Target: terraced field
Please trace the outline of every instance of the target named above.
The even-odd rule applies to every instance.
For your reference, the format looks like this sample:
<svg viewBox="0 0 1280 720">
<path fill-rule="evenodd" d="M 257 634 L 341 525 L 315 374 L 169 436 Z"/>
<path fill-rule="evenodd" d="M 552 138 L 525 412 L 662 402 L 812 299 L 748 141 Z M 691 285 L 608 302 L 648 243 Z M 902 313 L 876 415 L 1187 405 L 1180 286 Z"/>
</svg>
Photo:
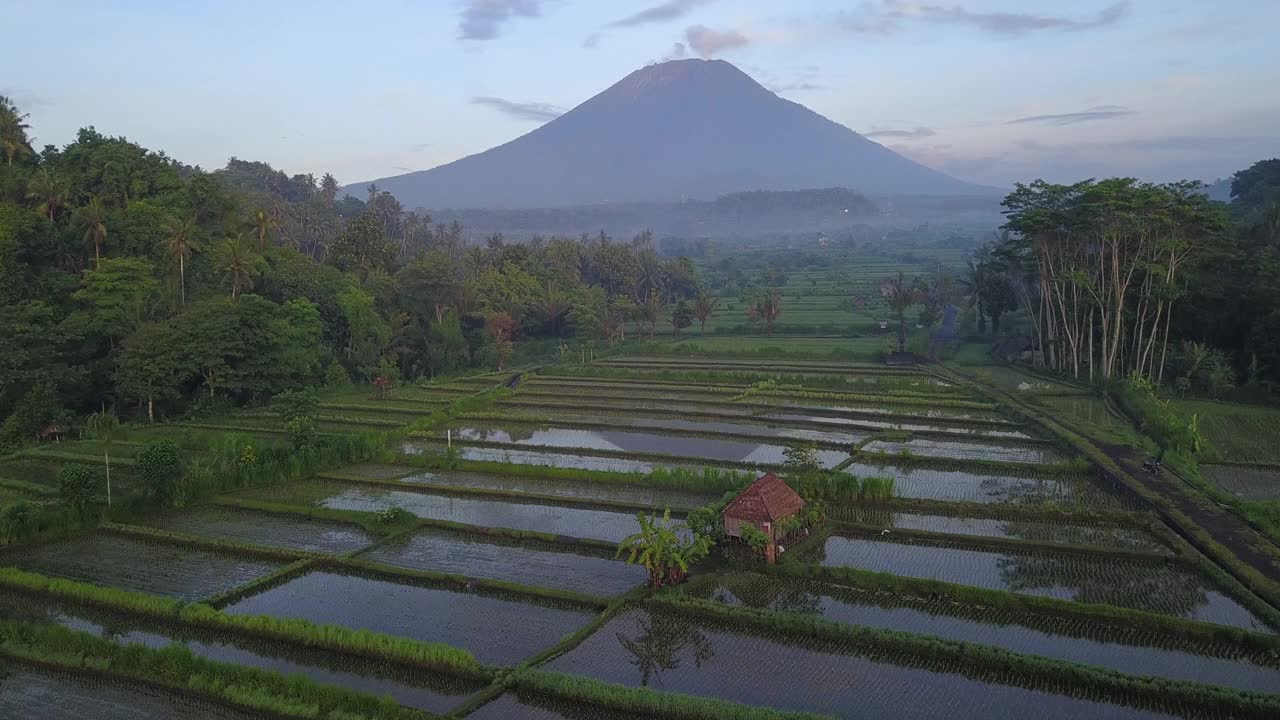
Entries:
<svg viewBox="0 0 1280 720">
<path fill-rule="evenodd" d="M 624 356 L 527 373 L 509 390 L 506 373 L 398 389 L 388 398 L 358 388 L 328 393 L 317 412 L 324 433 L 387 431 L 384 461 L 332 466 L 294 481 L 251 481 L 201 504 L 0 552 L 0 653 L 13 661 L 0 681 L 0 716 L 21 718 L 240 718 L 271 696 L 275 714 L 325 720 L 459 718 L 1007 718 L 1277 717 L 1280 709 L 1280 612 L 1198 552 L 1136 495 L 1032 420 L 1008 414 L 978 387 L 921 368 L 874 365 L 855 349 L 864 339 L 759 340 L 755 350 L 798 342 L 840 358 L 729 356 L 744 338 L 709 337 L 670 355 Z M 677 523 L 772 469 L 825 509 L 824 524 L 785 540 L 776 566 L 756 560 L 732 541 L 692 568 L 689 582 L 653 592 L 643 589 L 648 573 L 619 555 L 618 544 L 642 529 L 636 514 L 670 510 Z M 285 421 L 270 409 L 135 434 L 115 452 L 122 484 L 131 482 L 129 461 L 148 438 L 200 432 L 204 440 L 282 448 Z M 68 443 L 0 463 L 0 490 L 35 498 L 55 491 L 57 469 L 66 462 L 98 463 L 96 445 Z M 1087 421 L 1093 397 L 994 366 L 990 380 L 1007 389 L 1070 405 Z M 843 296 L 802 276 L 789 290 L 797 317 L 822 319 Z M 795 476 L 788 459 L 806 446 L 823 472 L 820 482 Z M 23 659 L 32 647 L 60 660 L 52 665 Z"/>
</svg>

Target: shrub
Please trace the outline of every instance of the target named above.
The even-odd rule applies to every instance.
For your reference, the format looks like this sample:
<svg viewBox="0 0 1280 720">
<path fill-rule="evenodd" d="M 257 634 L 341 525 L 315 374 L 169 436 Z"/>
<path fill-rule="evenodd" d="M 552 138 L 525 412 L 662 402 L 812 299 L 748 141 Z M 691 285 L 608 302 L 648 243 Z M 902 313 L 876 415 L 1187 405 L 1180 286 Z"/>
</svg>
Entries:
<svg viewBox="0 0 1280 720">
<path fill-rule="evenodd" d="M 290 444 L 295 450 L 305 450 L 314 446 L 318 437 L 315 419 L 307 415 L 299 415 L 291 418 L 287 424 L 287 432 Z"/>
<path fill-rule="evenodd" d="M 282 417 L 288 420 L 302 416 L 314 416 L 319 408 L 319 400 L 314 390 L 300 390 L 296 391 L 285 391 L 273 397 L 270 407 Z"/>
<path fill-rule="evenodd" d="M 161 504 L 168 504 L 183 494 L 179 488 L 185 473 L 185 459 L 181 451 L 172 441 L 162 440 L 148 444 L 136 458 L 135 470 L 144 487 L 152 499 Z"/>
<path fill-rule="evenodd" d="M 62 467 L 58 474 L 59 497 L 72 514 L 81 519 L 87 519 L 91 512 L 100 477 L 95 467 L 77 463 L 68 463 Z"/>
</svg>

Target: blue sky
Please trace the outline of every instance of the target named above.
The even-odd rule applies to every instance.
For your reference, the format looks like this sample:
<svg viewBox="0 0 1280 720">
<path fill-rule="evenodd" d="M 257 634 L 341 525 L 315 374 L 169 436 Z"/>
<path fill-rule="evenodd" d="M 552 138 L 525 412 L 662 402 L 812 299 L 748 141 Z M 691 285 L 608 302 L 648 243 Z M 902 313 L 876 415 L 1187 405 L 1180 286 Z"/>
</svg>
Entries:
<svg viewBox="0 0 1280 720">
<path fill-rule="evenodd" d="M 8 28 L 0 53 L 0 89 L 30 113 L 37 144 L 65 144 L 83 124 L 131 139 L 192 164 L 219 168 L 229 156 L 266 161 L 289 172 L 332 172 L 344 183 L 425 169 L 508 141 L 604 89 L 639 66 L 673 57 L 718 57 L 734 63 L 768 87 L 919 161 L 967 180 L 1000 185 L 1041 177 L 1058 182 L 1120 173 L 1155 180 L 1216 178 L 1280 152 L 1280 72 L 1273 38 L 1280 21 L 1279 0 L 865 0 L 429 0 L 394 2 L 123 0 L 108 2 L 0 0 Z"/>
</svg>

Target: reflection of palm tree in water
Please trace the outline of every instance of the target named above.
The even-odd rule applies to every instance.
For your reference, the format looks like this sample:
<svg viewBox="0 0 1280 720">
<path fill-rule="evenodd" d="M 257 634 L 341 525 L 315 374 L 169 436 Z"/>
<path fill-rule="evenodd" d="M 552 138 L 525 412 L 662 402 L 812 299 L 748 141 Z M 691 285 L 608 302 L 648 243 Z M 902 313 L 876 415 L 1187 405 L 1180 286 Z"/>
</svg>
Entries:
<svg viewBox="0 0 1280 720">
<path fill-rule="evenodd" d="M 806 583 L 793 581 L 782 581 L 751 575 L 736 575 L 730 574 L 721 579 L 721 588 L 716 591 L 732 596 L 714 598 L 732 605 L 735 597 L 740 604 L 750 607 L 788 613 L 821 614 L 821 596 L 813 592 Z"/>
<path fill-rule="evenodd" d="M 1187 617 L 1208 601 L 1205 588 L 1173 563 L 1127 564 L 1107 571 L 1098 563 L 1087 562 L 1078 558 L 1010 555 L 1000 559 L 998 565 L 1002 577 L 1012 591 L 1019 592 L 1041 589 L 1064 588 L 1073 592 L 1072 600 L 1085 603 L 1098 603 L 1159 613 Z"/>
<path fill-rule="evenodd" d="M 638 620 L 641 631 L 634 639 L 626 637 L 623 633 L 617 633 L 618 640 L 632 656 L 631 662 L 640 672 L 642 686 L 647 686 L 655 673 L 679 668 L 683 659 L 679 657 L 688 645 L 692 650 L 694 667 L 699 668 L 714 656 L 714 651 L 706 638 L 695 625 L 683 619 L 650 615 L 652 616 Z"/>
</svg>

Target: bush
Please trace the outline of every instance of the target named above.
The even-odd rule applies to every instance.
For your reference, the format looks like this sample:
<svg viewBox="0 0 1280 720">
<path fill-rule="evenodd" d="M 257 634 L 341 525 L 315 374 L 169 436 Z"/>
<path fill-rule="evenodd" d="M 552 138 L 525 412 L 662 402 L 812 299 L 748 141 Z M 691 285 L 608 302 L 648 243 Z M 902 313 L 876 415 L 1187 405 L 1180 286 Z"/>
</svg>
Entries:
<svg viewBox="0 0 1280 720">
<path fill-rule="evenodd" d="M 100 478 L 98 470 L 92 466 L 76 463 L 68 463 L 62 467 L 58 474 L 59 497 L 74 516 L 85 519 L 90 515 Z"/>
<path fill-rule="evenodd" d="M 271 402 L 271 408 L 287 421 L 301 416 L 314 416 L 319 408 L 319 400 L 314 390 L 300 390 L 296 391 L 286 391 L 276 395 Z"/>
<path fill-rule="evenodd" d="M 295 450 L 305 450 L 315 446 L 318 438 L 315 419 L 307 415 L 300 415 L 291 418 L 287 424 L 287 431 L 290 444 Z"/>
<path fill-rule="evenodd" d="M 336 361 L 330 364 L 325 374 L 325 386 L 329 388 L 345 388 L 351 386 L 351 380 L 349 375 L 345 368 Z"/>
<path fill-rule="evenodd" d="M 185 475 L 185 457 L 174 442 L 166 440 L 151 442 L 135 457 L 135 470 L 146 491 L 153 500 L 163 505 L 173 502 L 175 498 L 183 495 L 179 487 Z"/>
</svg>

